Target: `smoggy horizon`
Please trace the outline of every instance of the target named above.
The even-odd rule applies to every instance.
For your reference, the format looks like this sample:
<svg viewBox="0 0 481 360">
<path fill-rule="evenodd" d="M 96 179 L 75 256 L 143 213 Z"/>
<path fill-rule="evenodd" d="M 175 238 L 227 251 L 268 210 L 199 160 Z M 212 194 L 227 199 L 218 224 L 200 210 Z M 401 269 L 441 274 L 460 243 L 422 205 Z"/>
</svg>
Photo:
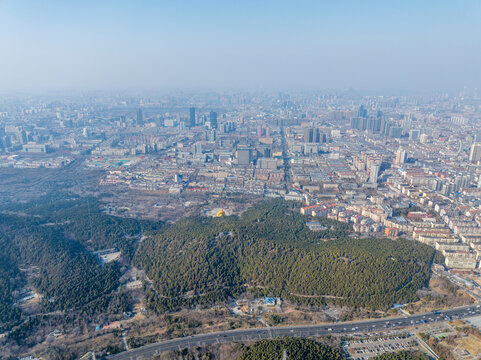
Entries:
<svg viewBox="0 0 481 360">
<path fill-rule="evenodd" d="M 49 0 L 43 2 L 2 0 L 0 4 L 0 40 L 2 52 L 0 59 L 0 92 L 58 91 L 66 89 L 76 91 L 120 91 L 215 90 L 222 89 L 245 90 L 300 90 L 355 89 L 362 92 L 403 92 L 458 91 L 464 87 L 481 88 L 481 3 L 473 1 L 453 2 L 443 1 L 425 1 L 420 4 L 411 1 L 395 4 L 374 1 L 367 3 L 348 1 L 332 4 L 320 4 L 314 1 L 289 2 L 285 1 L 246 1 L 238 4 L 210 1 L 201 4 L 193 1 L 156 3 L 152 1 L 133 2 L 123 1 L 85 1 L 80 3 Z"/>
</svg>

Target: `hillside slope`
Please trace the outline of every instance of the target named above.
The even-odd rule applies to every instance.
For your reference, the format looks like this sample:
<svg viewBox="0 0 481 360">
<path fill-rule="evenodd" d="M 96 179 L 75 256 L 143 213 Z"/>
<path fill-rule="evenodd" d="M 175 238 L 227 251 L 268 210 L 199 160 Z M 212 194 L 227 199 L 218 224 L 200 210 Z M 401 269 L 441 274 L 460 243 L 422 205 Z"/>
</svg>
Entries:
<svg viewBox="0 0 481 360">
<path fill-rule="evenodd" d="M 280 296 L 297 302 L 322 304 L 327 301 L 326 295 L 332 297 L 329 302 L 372 308 L 385 308 L 397 303 L 417 300 L 416 291 L 429 280 L 429 270 L 435 252 L 430 246 L 406 240 L 370 239 L 353 239 L 347 236 L 351 228 L 346 224 L 326 219 L 320 219 L 328 229 L 320 232 L 312 232 L 304 225 L 308 219 L 289 208 L 289 203 L 277 200 L 261 202 L 239 217 L 214 218 L 198 217 L 184 219 L 143 242 L 134 260 L 137 265 L 145 268 L 155 290 L 147 293 L 151 306 L 160 311 L 186 306 L 224 300 L 229 294 L 243 291 L 243 286 L 248 286 L 265 295 Z"/>
</svg>

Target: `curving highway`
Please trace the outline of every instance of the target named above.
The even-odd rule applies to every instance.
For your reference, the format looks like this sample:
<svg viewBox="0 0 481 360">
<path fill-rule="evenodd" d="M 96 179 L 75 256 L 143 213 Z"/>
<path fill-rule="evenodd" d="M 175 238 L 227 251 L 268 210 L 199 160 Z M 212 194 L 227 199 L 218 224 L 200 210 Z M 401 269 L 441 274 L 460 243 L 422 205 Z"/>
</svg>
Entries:
<svg viewBox="0 0 481 360">
<path fill-rule="evenodd" d="M 452 309 L 408 316 L 391 318 L 315 325 L 283 326 L 264 328 L 241 329 L 195 335 L 151 344 L 107 357 L 108 360 L 147 360 L 165 351 L 179 350 L 199 346 L 205 346 L 220 343 L 250 341 L 285 336 L 307 337 L 319 335 L 364 333 L 405 328 L 418 325 L 436 323 L 454 319 L 463 319 L 481 314 L 481 305 L 472 305 Z"/>
</svg>

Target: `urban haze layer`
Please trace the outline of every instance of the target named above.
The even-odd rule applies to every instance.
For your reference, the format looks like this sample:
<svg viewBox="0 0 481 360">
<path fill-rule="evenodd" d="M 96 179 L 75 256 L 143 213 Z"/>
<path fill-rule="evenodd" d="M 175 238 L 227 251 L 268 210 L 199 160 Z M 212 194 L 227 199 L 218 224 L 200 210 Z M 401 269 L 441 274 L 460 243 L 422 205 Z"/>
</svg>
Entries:
<svg viewBox="0 0 481 360">
<path fill-rule="evenodd" d="M 11 359 L 434 359 L 481 359 L 481 351 L 481 169 L 481 98 L 476 89 L 465 88 L 458 94 L 441 93 L 412 96 L 364 96 L 356 92 L 213 92 L 160 95 L 91 94 L 0 97 L 0 358 Z"/>
</svg>

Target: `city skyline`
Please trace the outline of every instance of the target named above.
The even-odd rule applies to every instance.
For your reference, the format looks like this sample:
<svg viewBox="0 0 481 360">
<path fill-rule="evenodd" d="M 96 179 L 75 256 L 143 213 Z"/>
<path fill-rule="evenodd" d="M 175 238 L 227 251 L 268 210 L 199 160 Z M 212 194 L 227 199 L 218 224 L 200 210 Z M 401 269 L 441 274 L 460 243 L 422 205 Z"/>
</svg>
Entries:
<svg viewBox="0 0 481 360">
<path fill-rule="evenodd" d="M 481 0 L 405 2 L 284 0 L 207 1 L 101 0 L 0 0 L 0 358 L 23 360 L 152 360 L 156 359 L 301 360 L 481 360 L 481 68 Z"/>
<path fill-rule="evenodd" d="M 62 358 L 117 360 L 135 358 L 148 360 L 163 352 L 165 359 L 179 359 L 179 348 L 185 353 L 211 352 L 215 357 L 241 360 L 262 358 L 232 355 L 239 342 L 251 349 L 249 342 L 283 336 L 329 335 L 335 341 L 359 337 L 376 347 L 367 352 L 354 340 L 331 348 L 346 356 L 326 359 L 383 360 L 376 355 L 392 351 L 395 360 L 426 360 L 418 334 L 425 333 L 427 346 L 450 346 L 452 353 L 481 347 L 479 336 L 469 348 L 465 342 L 467 330 L 478 335 L 481 311 L 481 98 L 442 94 L 427 96 L 364 96 L 294 93 L 216 93 L 189 95 L 172 92 L 166 95 L 96 94 L 77 96 L 0 96 L 0 245 L 0 355 L 20 359 L 29 354 L 49 360 L 53 351 Z M 30 327 L 32 316 L 44 317 L 49 310 L 49 320 Z M 467 321 L 461 331 L 451 324 L 453 319 Z M 439 331 L 451 333 L 449 342 L 436 338 Z M 397 357 L 401 351 L 408 351 L 413 357 Z M 220 357 L 219 342 L 229 357 Z M 182 326 L 175 331 L 167 318 Z"/>
</svg>

